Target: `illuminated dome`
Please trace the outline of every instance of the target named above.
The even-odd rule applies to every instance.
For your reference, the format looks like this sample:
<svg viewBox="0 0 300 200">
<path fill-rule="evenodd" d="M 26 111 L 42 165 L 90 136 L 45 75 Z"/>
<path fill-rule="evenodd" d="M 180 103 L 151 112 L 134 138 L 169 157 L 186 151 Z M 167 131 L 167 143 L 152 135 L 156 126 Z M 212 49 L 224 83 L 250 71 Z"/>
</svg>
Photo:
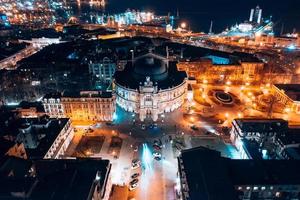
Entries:
<svg viewBox="0 0 300 200">
<path fill-rule="evenodd" d="M 128 62 L 123 71 L 115 71 L 114 80 L 116 99 L 116 103 L 125 110 L 131 112 L 138 113 L 141 121 L 144 121 L 145 119 L 150 117 L 153 121 L 157 121 L 160 114 L 164 113 L 171 112 L 180 107 L 185 101 L 187 89 L 187 75 L 185 71 L 178 71 L 176 61 L 170 61 L 166 58 L 152 53 L 148 53 L 134 59 L 133 62 Z"/>
<path fill-rule="evenodd" d="M 154 58 L 156 57 L 147 56 L 146 57 L 142 57 L 138 59 L 134 62 L 133 68 L 134 76 L 137 78 L 141 78 L 146 79 L 144 78 L 148 76 L 153 80 L 160 80 L 164 79 L 168 76 L 167 63 L 164 62 L 160 59 Z"/>
<path fill-rule="evenodd" d="M 160 89 L 167 89 L 175 87 L 180 85 L 185 81 L 186 77 L 186 73 L 182 71 L 177 70 L 176 62 L 170 61 L 163 57 L 152 53 L 149 53 L 136 58 L 133 63 L 129 62 L 123 71 L 117 71 L 114 75 L 114 80 L 115 84 L 121 87 L 129 88 L 131 89 L 138 90 L 140 86 L 145 82 L 148 76 L 152 82 Z"/>
</svg>

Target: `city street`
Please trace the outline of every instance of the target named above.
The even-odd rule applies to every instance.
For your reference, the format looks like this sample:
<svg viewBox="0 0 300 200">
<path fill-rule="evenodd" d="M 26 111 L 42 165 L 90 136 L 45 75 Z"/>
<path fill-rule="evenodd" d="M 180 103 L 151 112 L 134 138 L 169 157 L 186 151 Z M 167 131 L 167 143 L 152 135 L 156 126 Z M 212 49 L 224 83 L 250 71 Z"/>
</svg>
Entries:
<svg viewBox="0 0 300 200">
<path fill-rule="evenodd" d="M 88 152 L 82 156 L 89 157 L 100 157 L 104 159 L 109 159 L 112 163 L 112 183 L 119 185 L 129 185 L 132 180 L 131 176 L 135 173 L 139 173 L 137 189 L 131 190 L 129 196 L 137 199 L 154 200 L 163 200 L 176 199 L 176 179 L 178 170 L 177 167 L 177 160 L 180 150 L 200 146 L 202 146 L 221 151 L 224 156 L 234 158 L 239 158 L 237 151 L 231 144 L 226 144 L 221 137 L 213 134 L 207 135 L 206 132 L 218 124 L 211 124 L 209 125 L 205 122 L 192 122 L 184 116 L 184 107 L 170 114 L 162 115 L 154 128 L 152 121 L 144 121 L 145 129 L 142 128 L 142 123 L 138 121 L 137 116 L 131 113 L 127 113 L 122 110 L 118 110 L 117 118 L 112 124 L 104 123 L 100 123 L 82 126 L 76 125 L 76 131 L 75 136 L 65 156 L 68 157 L 74 155 L 83 137 L 101 136 L 105 137 L 100 152 L 95 153 Z M 121 138 L 122 142 L 120 150 L 110 150 L 111 142 L 113 137 Z M 132 169 L 132 160 L 139 159 L 141 163 L 138 169 Z M 153 149 L 154 141 L 160 142 L 161 150 Z M 154 159 L 153 152 L 159 152 L 161 156 L 160 160 Z M 194 131 L 191 127 L 192 124 L 196 124 L 198 128 Z M 91 147 L 85 147 L 88 149 L 96 149 Z"/>
</svg>

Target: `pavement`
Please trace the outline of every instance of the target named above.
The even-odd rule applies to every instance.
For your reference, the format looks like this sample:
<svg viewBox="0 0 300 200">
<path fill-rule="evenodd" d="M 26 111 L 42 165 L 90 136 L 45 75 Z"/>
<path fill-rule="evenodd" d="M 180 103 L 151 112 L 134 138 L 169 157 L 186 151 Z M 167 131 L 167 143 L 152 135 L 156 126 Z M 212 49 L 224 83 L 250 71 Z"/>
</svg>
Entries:
<svg viewBox="0 0 300 200">
<path fill-rule="evenodd" d="M 76 147 L 88 128 L 94 129 L 92 134 L 104 136 L 105 139 L 99 153 L 90 155 L 92 157 L 99 157 L 110 160 L 112 164 L 112 183 L 119 185 L 129 185 L 131 179 L 131 175 L 137 172 L 140 174 L 138 187 L 134 190 L 129 192 L 129 197 L 142 200 L 176 200 L 176 193 L 175 189 L 177 176 L 177 157 L 181 149 L 187 149 L 195 147 L 202 146 L 217 150 L 221 152 L 223 156 L 235 159 L 240 159 L 239 154 L 234 146 L 229 143 L 224 136 L 213 133 L 218 130 L 223 126 L 230 126 L 231 120 L 237 117 L 248 116 L 252 114 L 257 116 L 266 114 L 255 110 L 247 105 L 250 99 L 244 94 L 240 94 L 239 87 L 235 86 L 226 86 L 222 88 L 231 92 L 241 101 L 240 105 L 235 105 L 232 107 L 226 107 L 215 104 L 211 112 L 211 117 L 203 117 L 201 112 L 196 111 L 190 114 L 191 102 L 187 102 L 179 109 L 171 113 L 167 113 L 160 115 L 155 128 L 152 121 L 148 119 L 144 122 L 140 122 L 137 115 L 132 113 L 128 113 L 117 106 L 117 118 L 112 124 L 102 123 L 80 126 L 80 124 L 76 124 L 77 131 L 67 151 L 66 156 L 71 156 L 76 151 Z M 122 139 L 122 144 L 117 155 L 109 151 L 111 139 L 114 135 Z M 162 143 L 162 151 L 161 149 L 162 160 L 158 161 L 154 159 L 152 154 L 154 150 L 152 146 L 154 140 L 160 140 Z M 132 160 L 137 158 L 141 160 L 142 166 L 134 171 L 131 167 Z M 216 88 L 205 86 L 205 91 Z M 134 151 L 136 145 L 139 146 L 138 151 Z M 141 128 L 144 124 L 145 129 Z M 197 127 L 192 129 L 193 126 Z"/>
</svg>

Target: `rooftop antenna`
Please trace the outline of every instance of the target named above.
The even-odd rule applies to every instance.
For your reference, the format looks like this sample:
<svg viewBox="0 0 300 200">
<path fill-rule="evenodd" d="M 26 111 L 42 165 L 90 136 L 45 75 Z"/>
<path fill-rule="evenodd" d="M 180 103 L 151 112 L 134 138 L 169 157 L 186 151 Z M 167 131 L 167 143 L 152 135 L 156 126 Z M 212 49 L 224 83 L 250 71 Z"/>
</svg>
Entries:
<svg viewBox="0 0 300 200">
<path fill-rule="evenodd" d="M 177 13 L 176 14 L 178 20 L 179 18 L 179 9 L 177 7 Z"/>
<path fill-rule="evenodd" d="M 209 32 L 209 34 L 212 34 L 213 22 L 212 20 L 211 20 Z"/>
</svg>

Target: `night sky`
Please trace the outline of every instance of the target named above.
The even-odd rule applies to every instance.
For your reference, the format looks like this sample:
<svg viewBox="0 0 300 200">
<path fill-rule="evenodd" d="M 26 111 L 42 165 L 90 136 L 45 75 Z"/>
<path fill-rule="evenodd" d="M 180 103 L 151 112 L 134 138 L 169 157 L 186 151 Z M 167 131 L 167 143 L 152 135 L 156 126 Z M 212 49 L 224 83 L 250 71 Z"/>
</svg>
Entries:
<svg viewBox="0 0 300 200">
<path fill-rule="evenodd" d="M 217 32 L 223 30 L 228 26 L 233 25 L 237 22 L 242 22 L 249 18 L 250 10 L 258 5 L 263 9 L 263 17 L 268 18 L 271 14 L 273 17 L 273 21 L 277 24 L 274 31 L 280 31 L 283 22 L 284 22 L 285 32 L 292 32 L 293 28 L 296 28 L 300 32 L 300 0 L 204 0 L 130 0 L 108 0 L 107 12 L 119 12 L 123 11 L 127 8 L 146 9 L 154 11 L 158 14 L 165 14 L 169 11 L 175 13 L 178 7 L 181 18 L 185 19 L 190 22 L 192 30 L 203 31 L 208 31 L 211 19 L 214 21 L 214 30 Z"/>
</svg>

